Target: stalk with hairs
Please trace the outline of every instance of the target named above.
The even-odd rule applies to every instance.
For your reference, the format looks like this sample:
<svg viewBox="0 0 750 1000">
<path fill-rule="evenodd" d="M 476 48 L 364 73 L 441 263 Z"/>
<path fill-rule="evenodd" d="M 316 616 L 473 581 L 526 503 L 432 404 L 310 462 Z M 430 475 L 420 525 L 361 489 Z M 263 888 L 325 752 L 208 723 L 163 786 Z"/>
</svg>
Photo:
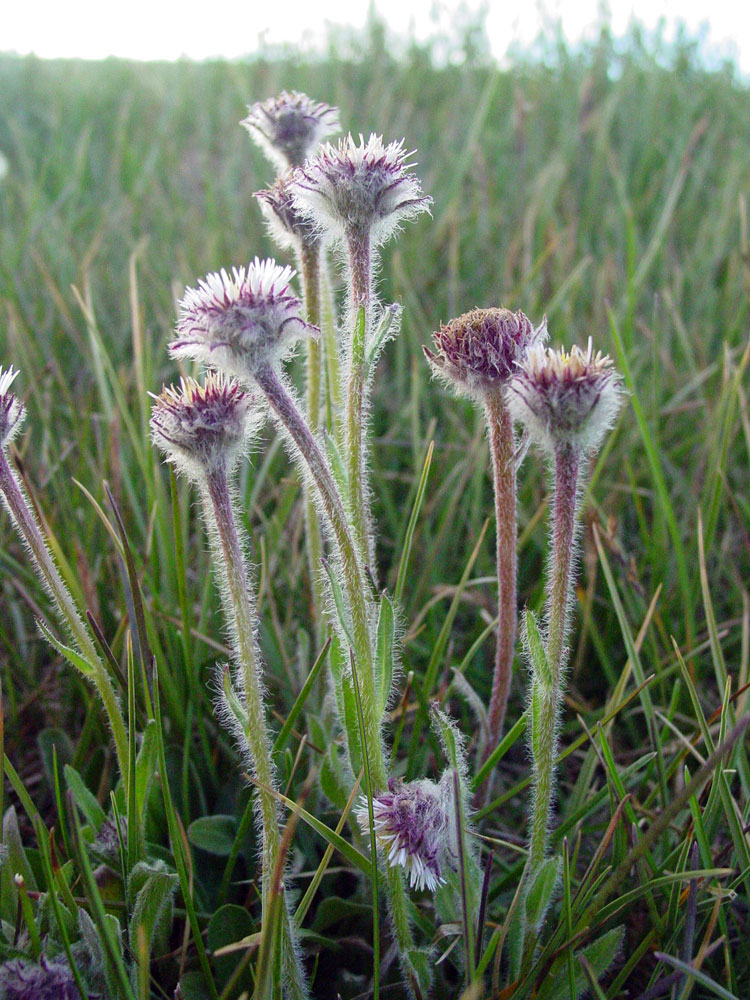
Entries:
<svg viewBox="0 0 750 1000">
<path fill-rule="evenodd" d="M 338 623 L 338 635 L 344 649 L 352 649 L 361 696 L 364 735 L 368 746 L 370 776 L 373 790 L 386 788 L 388 767 L 375 686 L 372 613 L 362 565 L 350 531 L 343 503 L 328 462 L 304 418 L 281 366 L 297 339 L 317 333 L 302 319 L 301 303 L 288 287 L 294 273 L 270 260 L 256 261 L 248 267 L 206 276 L 195 289 L 188 289 L 180 305 L 176 339 L 169 345 L 173 357 L 194 359 L 260 389 L 275 423 L 284 436 L 293 458 L 313 484 L 334 553 L 336 588 L 340 587 L 345 600 L 344 619 Z M 408 903 L 401 873 L 389 867 L 386 874 L 390 912 L 402 961 L 411 975 L 418 976 L 409 953 L 415 950 L 408 917 Z M 351 759 L 358 735 L 344 725 Z"/>
<path fill-rule="evenodd" d="M 151 417 L 152 439 L 170 462 L 198 488 L 215 572 L 218 580 L 235 664 L 234 677 L 226 670 L 217 686 L 219 714 L 233 735 L 250 768 L 264 787 L 259 792 L 262 845 L 262 929 L 267 933 L 270 881 L 279 862 L 281 843 L 278 807 L 272 790 L 278 788 L 265 715 L 261 657 L 256 637 L 257 612 L 244 545 L 240 537 L 238 513 L 232 480 L 237 464 L 265 418 L 250 394 L 224 375 L 209 373 L 203 386 L 191 379 L 183 379 L 179 387 L 166 388 L 156 400 Z M 283 908 L 282 963 L 288 998 L 300 1000 L 308 995 L 295 927 L 285 903 Z"/>
<path fill-rule="evenodd" d="M 531 716 L 531 739 L 534 774 L 534 788 L 526 869 L 527 887 L 546 859 L 554 785 L 558 721 L 562 706 L 565 676 L 569 653 L 566 643 L 570 625 L 578 526 L 578 514 L 581 486 L 588 458 L 597 450 L 619 411 L 622 395 L 621 381 L 609 357 L 594 353 L 590 340 L 586 352 L 575 346 L 569 353 L 534 346 L 508 388 L 508 403 L 512 416 L 522 424 L 529 436 L 550 457 L 552 473 L 551 554 L 547 570 L 543 649 L 539 648 L 535 619 L 527 612 L 524 637 L 527 655 L 532 665 Z M 525 947 L 527 960 L 534 945 L 530 928 Z"/>
<path fill-rule="evenodd" d="M 496 522 L 496 555 L 498 586 L 498 617 L 496 651 L 488 719 L 488 731 L 484 760 L 501 740 L 511 682 L 517 624 L 516 589 L 517 568 L 516 485 L 516 444 L 512 420 L 505 395 L 508 384 L 532 347 L 547 338 L 546 321 L 535 328 L 521 310 L 515 313 L 503 307 L 473 310 L 451 321 L 434 334 L 435 353 L 426 348 L 425 353 L 434 371 L 461 395 L 467 396 L 484 409 L 487 424 L 492 467 Z"/>
<path fill-rule="evenodd" d="M 293 174 L 293 189 L 296 207 L 332 242 L 343 245 L 348 267 L 348 338 L 342 349 L 346 383 L 345 398 L 344 441 L 349 507 L 355 543 L 362 563 L 376 579 L 366 447 L 366 432 L 371 365 L 368 361 L 374 330 L 374 269 L 378 250 L 400 227 L 401 223 L 429 210 L 431 199 L 423 194 L 418 178 L 409 172 L 412 166 L 402 141 L 384 144 L 382 137 L 372 134 L 366 143 L 361 135 L 358 144 L 350 134 L 335 146 L 328 143 Z"/>
<path fill-rule="evenodd" d="M 294 168 L 301 166 L 322 140 L 339 130 L 338 109 L 313 100 L 303 93 L 282 91 L 277 97 L 251 105 L 242 124 L 280 172 L 271 187 L 255 193 L 268 224 L 269 233 L 280 247 L 294 252 L 301 278 L 306 321 L 319 328 L 321 322 L 321 258 L 322 244 L 319 230 L 297 210 L 294 204 L 291 178 Z M 313 602 L 313 612 L 318 642 L 322 639 L 324 588 L 321 571 L 323 552 L 321 528 L 314 499 L 306 485 L 305 493 L 306 541 Z M 315 436 L 320 430 L 323 380 L 323 343 L 315 337 L 306 340 L 307 357 L 306 378 L 306 406 L 308 426 Z"/>
<path fill-rule="evenodd" d="M 113 738 L 121 779 L 126 792 L 128 779 L 128 744 L 126 728 L 120 705 L 109 675 L 82 615 L 60 573 L 31 504 L 9 459 L 9 445 L 21 428 L 25 415 L 25 406 L 10 389 L 18 373 L 11 368 L 7 370 L 0 369 L 0 492 L 15 527 L 30 555 L 35 571 L 53 600 L 61 623 L 73 641 L 75 648 L 70 649 L 58 643 L 40 621 L 39 626 L 44 635 L 95 687 L 103 703 Z"/>
</svg>

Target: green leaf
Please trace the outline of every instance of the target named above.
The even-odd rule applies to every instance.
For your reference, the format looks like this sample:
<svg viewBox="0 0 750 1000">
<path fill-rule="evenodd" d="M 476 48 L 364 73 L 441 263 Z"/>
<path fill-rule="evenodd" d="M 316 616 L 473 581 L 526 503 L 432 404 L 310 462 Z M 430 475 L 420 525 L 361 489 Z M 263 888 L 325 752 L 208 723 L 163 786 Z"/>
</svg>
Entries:
<svg viewBox="0 0 750 1000">
<path fill-rule="evenodd" d="M 346 609 L 346 605 L 341 588 L 330 563 L 324 559 L 323 566 L 327 574 L 336 611 L 337 617 L 343 633 L 346 637 L 351 647 L 355 649 L 355 644 L 352 637 Z"/>
<path fill-rule="evenodd" d="M 350 765 L 353 773 L 357 774 L 363 766 L 361 740 L 354 685 L 354 679 L 351 669 L 343 673 L 341 683 L 344 711 L 343 722 L 347 732 L 347 743 L 350 759 Z"/>
<path fill-rule="evenodd" d="M 317 908 L 312 926 L 316 932 L 322 933 L 329 928 L 348 919 L 357 921 L 361 918 L 372 917 L 372 908 L 370 904 L 360 903 L 337 896 L 330 896 L 323 899 Z"/>
<path fill-rule="evenodd" d="M 377 719 L 382 716 L 386 708 L 391 691 L 393 672 L 393 662 L 395 638 L 395 618 L 393 605 L 387 593 L 383 591 L 380 603 L 377 629 L 376 652 L 374 665 L 376 702 L 375 711 Z"/>
<path fill-rule="evenodd" d="M 230 854 L 236 833 L 236 822 L 234 816 L 218 814 L 198 818 L 188 826 L 188 839 L 192 845 L 216 856 L 225 857 Z"/>
<path fill-rule="evenodd" d="M 46 779 L 51 789 L 55 789 L 54 766 L 53 758 L 56 750 L 58 765 L 68 763 L 72 760 L 74 753 L 73 745 L 67 733 L 61 729 L 54 727 L 49 727 L 42 730 L 37 737 L 37 743 L 40 753 Z"/>
<path fill-rule="evenodd" d="M 128 890 L 131 901 L 132 909 L 129 925 L 129 931 L 131 950 L 138 956 L 138 928 L 143 926 L 150 955 L 159 956 L 165 951 L 172 925 L 174 908 L 174 898 L 179 882 L 178 876 L 167 868 L 163 861 L 157 860 L 152 862 L 139 862 L 132 869 L 128 883 Z"/>
<path fill-rule="evenodd" d="M 217 909 L 208 924 L 207 939 L 208 948 L 213 953 L 213 963 L 220 989 L 225 988 L 245 954 L 242 950 L 217 956 L 216 951 L 243 940 L 251 935 L 254 929 L 253 921 L 246 908 L 233 904 L 227 904 Z M 244 990 L 252 990 L 252 980 L 249 970 L 246 970 L 235 985 L 233 995 L 239 995 Z"/>
<path fill-rule="evenodd" d="M 339 809 L 344 810 L 348 798 L 347 791 L 347 783 L 344 777 L 344 767 L 339 748 L 333 743 L 328 749 L 322 763 L 319 778 L 321 789 L 331 802 Z"/>
<path fill-rule="evenodd" d="M 396 302 L 384 308 L 377 328 L 366 350 L 365 365 L 368 370 L 372 369 L 385 345 L 390 340 L 397 336 L 401 327 L 402 307 Z"/>
<path fill-rule="evenodd" d="M 553 685 L 553 675 L 539 629 L 536 617 L 533 611 L 527 609 L 524 613 L 524 618 L 522 634 L 524 646 L 532 667 L 533 676 L 546 692 L 551 692 Z"/>
<path fill-rule="evenodd" d="M 589 986 L 588 980 L 580 960 L 581 956 L 587 961 L 597 979 L 603 975 L 617 958 L 621 950 L 624 937 L 624 926 L 618 926 L 574 954 L 576 960 L 574 975 L 575 996 L 572 1000 L 577 1000 Z M 560 957 L 553 965 L 538 994 L 539 1000 L 571 1000 L 569 979 L 563 972 L 564 957 Z"/>
<path fill-rule="evenodd" d="M 94 681 L 95 677 L 95 669 L 89 662 L 75 650 L 59 641 L 42 621 L 38 619 L 37 624 L 39 629 L 43 636 L 57 652 L 67 660 L 85 677 L 90 681 Z"/>
<path fill-rule="evenodd" d="M 535 932 L 539 931 L 559 878 L 561 870 L 562 858 L 554 857 L 546 860 L 534 875 L 529 885 L 525 903 L 526 911 L 526 926 Z"/>
<path fill-rule="evenodd" d="M 407 955 L 407 959 L 412 972 L 417 982 L 420 992 L 423 997 L 428 997 L 433 979 L 433 975 L 432 971 L 434 962 L 434 957 L 431 952 L 424 949 L 415 948 L 408 951 Z"/>
<path fill-rule="evenodd" d="M 106 815 L 104 810 L 76 770 L 67 763 L 64 768 L 64 775 L 66 784 L 73 797 L 76 804 L 96 834 L 106 819 Z"/>
<path fill-rule="evenodd" d="M 150 719 L 144 729 L 141 747 L 138 753 L 136 764 L 136 805 L 139 817 L 143 820 L 156 769 L 158 754 L 156 723 L 154 719 Z"/>
</svg>

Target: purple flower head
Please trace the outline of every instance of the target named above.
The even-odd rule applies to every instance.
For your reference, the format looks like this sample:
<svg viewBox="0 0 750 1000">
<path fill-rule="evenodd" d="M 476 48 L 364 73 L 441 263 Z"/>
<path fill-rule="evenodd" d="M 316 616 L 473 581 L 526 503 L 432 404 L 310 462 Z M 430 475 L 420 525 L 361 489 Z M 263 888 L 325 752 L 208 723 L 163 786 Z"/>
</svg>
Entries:
<svg viewBox="0 0 750 1000">
<path fill-rule="evenodd" d="M 447 856 L 455 855 L 454 837 L 455 825 L 451 783 L 444 778 L 439 784 L 426 779 L 411 782 L 389 779 L 388 790 L 373 798 L 373 816 L 376 839 L 389 865 L 393 867 L 398 865 L 404 868 L 412 888 L 434 890 L 445 881 L 440 872 Z M 369 833 L 369 815 L 367 799 L 363 798 L 356 810 L 356 816 L 364 833 Z"/>
<path fill-rule="evenodd" d="M 21 959 L 13 959 L 0 966 L 0 996 L 5 1000 L 80 1000 L 80 994 L 67 961 L 62 955 L 49 960 L 42 955 L 38 964 Z"/>
<path fill-rule="evenodd" d="M 509 386 L 508 402 L 514 418 L 524 424 L 530 437 L 551 453 L 559 443 L 567 444 L 582 452 L 595 450 L 614 421 L 620 408 L 623 393 L 621 376 L 614 370 L 610 357 L 594 352 L 590 339 L 586 352 L 575 346 L 568 353 L 538 346 L 532 349 Z"/>
<path fill-rule="evenodd" d="M 25 408 L 10 388 L 19 371 L 10 368 L 6 370 L 0 368 L 0 447 L 5 447 L 15 436 L 21 428 L 25 414 Z"/>
<path fill-rule="evenodd" d="M 288 171 L 267 188 L 255 193 L 268 226 L 269 233 L 282 248 L 293 249 L 300 244 L 310 247 L 317 245 L 320 240 L 319 230 L 311 221 L 309 217 L 299 211 L 295 204 L 294 195 L 293 173 Z"/>
<path fill-rule="evenodd" d="M 403 141 L 384 144 L 382 137 L 372 134 L 366 143 L 361 134 L 358 143 L 349 135 L 335 146 L 328 143 L 293 174 L 296 207 L 332 238 L 360 241 L 369 236 L 375 246 L 382 245 L 397 231 L 401 222 L 412 219 L 430 208 L 432 199 L 424 195 L 418 178 L 410 170 L 414 164 L 408 162 L 411 153 L 404 150 Z"/>
<path fill-rule="evenodd" d="M 494 388 L 502 387 L 508 383 L 532 346 L 546 339 L 547 331 L 545 318 L 536 329 L 522 311 L 513 312 L 504 308 L 477 308 L 445 324 L 433 336 L 436 354 L 424 347 L 425 353 L 434 370 L 460 392 L 475 398 Z"/>
<path fill-rule="evenodd" d="M 204 386 L 190 378 L 183 378 L 178 387 L 165 388 L 155 400 L 150 422 L 153 442 L 164 452 L 166 459 L 192 480 L 202 479 L 206 474 L 219 469 L 231 471 L 244 450 L 248 439 L 257 428 L 262 419 L 251 394 L 245 391 L 234 381 L 219 373 L 208 372 Z"/>
<path fill-rule="evenodd" d="M 241 123 L 270 160 L 282 170 L 302 164 L 324 138 L 340 130 L 337 108 L 313 100 L 303 93 L 282 91 L 277 97 L 248 106 L 248 115 Z"/>
<path fill-rule="evenodd" d="M 197 359 L 210 368 L 219 369 L 244 381 L 252 380 L 254 367 L 263 363 L 278 364 L 289 355 L 297 339 L 319 332 L 303 320 L 301 302 L 291 291 L 289 284 L 295 272 L 269 259 L 261 261 L 257 258 L 247 267 L 233 268 L 231 276 L 224 270 L 200 280 L 197 288 L 188 288 L 180 304 L 175 338 L 168 347 L 173 357 Z"/>
</svg>

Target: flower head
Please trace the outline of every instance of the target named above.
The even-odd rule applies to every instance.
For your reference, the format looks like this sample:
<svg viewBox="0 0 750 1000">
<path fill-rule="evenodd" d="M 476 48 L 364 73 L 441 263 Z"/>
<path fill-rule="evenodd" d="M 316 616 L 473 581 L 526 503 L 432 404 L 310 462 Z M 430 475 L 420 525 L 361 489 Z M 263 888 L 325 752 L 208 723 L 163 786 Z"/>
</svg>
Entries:
<svg viewBox="0 0 750 1000">
<path fill-rule="evenodd" d="M 293 248 L 300 243 L 307 246 L 315 246 L 320 240 L 319 229 L 311 222 L 310 218 L 296 207 L 294 196 L 293 172 L 288 171 L 276 179 L 274 183 L 267 188 L 255 193 L 268 226 L 269 233 L 282 248 Z"/>
<path fill-rule="evenodd" d="M 622 381 L 608 356 L 594 352 L 590 339 L 586 352 L 575 345 L 569 353 L 538 346 L 532 348 L 509 386 L 509 406 L 514 417 L 525 425 L 531 437 L 552 453 L 558 443 L 566 443 L 583 452 L 596 449 L 605 433 L 612 425 L 620 407 L 622 396 Z"/>
<path fill-rule="evenodd" d="M 188 288 L 180 303 L 175 339 L 169 345 L 171 356 L 197 359 L 210 367 L 220 369 L 243 380 L 249 380 L 256 365 L 266 362 L 274 364 L 284 359 L 299 338 L 318 331 L 303 320 L 301 302 L 291 291 L 289 284 L 295 272 L 268 259 L 261 262 L 257 259 L 247 268 L 233 268 L 231 276 L 224 270 L 200 280 L 197 288 Z"/>
<path fill-rule="evenodd" d="M 399 865 L 405 869 L 412 888 L 434 890 L 445 881 L 440 871 L 447 855 L 455 855 L 453 810 L 451 785 L 448 773 L 438 784 L 427 779 L 409 782 L 391 779 L 388 784 L 388 790 L 373 798 L 373 817 L 376 839 L 390 866 Z M 367 799 L 363 798 L 355 812 L 364 834 L 369 832 L 369 813 Z"/>
<path fill-rule="evenodd" d="M 24 959 L 13 959 L 0 966 L 0 996 L 5 1000 L 80 1000 L 80 994 L 69 965 L 63 955 L 49 960 L 42 955 L 38 964 Z"/>
<path fill-rule="evenodd" d="M 294 190 L 297 207 L 333 238 L 361 238 L 368 233 L 375 245 L 384 244 L 398 228 L 401 222 L 412 219 L 430 208 L 432 199 L 424 195 L 418 178 L 410 172 L 413 165 L 408 161 L 411 154 L 404 150 L 403 140 L 384 145 L 382 137 L 372 134 L 367 142 L 360 136 L 358 144 L 350 134 L 336 146 L 326 143 L 318 153 L 294 172 Z"/>
<path fill-rule="evenodd" d="M 436 372 L 453 384 L 456 389 L 471 396 L 481 395 L 489 389 L 501 387 L 508 383 L 532 346 L 547 338 L 546 318 L 536 329 L 522 311 L 513 312 L 504 308 L 477 308 L 445 324 L 433 336 L 436 353 L 424 348 L 427 357 Z"/>
<path fill-rule="evenodd" d="M 302 164 L 310 154 L 324 138 L 338 131 L 340 127 L 337 108 L 313 100 L 303 93 L 283 91 L 276 97 L 248 106 L 248 115 L 241 123 L 271 161 L 281 169 Z"/>
<path fill-rule="evenodd" d="M 190 378 L 182 378 L 179 387 L 166 387 L 156 399 L 150 422 L 153 442 L 164 452 L 166 459 L 194 481 L 217 469 L 231 470 L 245 449 L 248 439 L 262 421 L 251 394 L 245 391 L 235 382 L 222 374 L 209 372 L 204 386 Z"/>
<path fill-rule="evenodd" d="M 12 368 L 5 370 L 0 367 L 0 447 L 4 447 L 10 442 L 20 429 L 25 415 L 25 409 L 22 403 L 10 389 L 19 371 Z"/>
</svg>

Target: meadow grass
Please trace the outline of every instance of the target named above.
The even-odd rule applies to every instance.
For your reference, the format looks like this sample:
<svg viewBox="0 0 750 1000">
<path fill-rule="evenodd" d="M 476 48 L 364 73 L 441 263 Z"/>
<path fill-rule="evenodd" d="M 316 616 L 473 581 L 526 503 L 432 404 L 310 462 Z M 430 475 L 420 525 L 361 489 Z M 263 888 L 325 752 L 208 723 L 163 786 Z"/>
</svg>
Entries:
<svg viewBox="0 0 750 1000">
<path fill-rule="evenodd" d="M 384 251 L 378 294 L 404 305 L 403 329 L 379 362 L 372 408 L 373 509 L 382 579 L 402 599 L 402 699 L 390 727 L 400 774 L 435 777 L 444 758 L 426 723 L 429 701 L 439 698 L 468 736 L 477 730 L 476 704 L 489 704 L 495 604 L 490 468 L 482 415 L 432 381 L 420 348 L 440 322 L 476 306 L 502 304 L 548 322 L 553 344 L 594 343 L 612 354 L 630 396 L 592 471 L 587 490 L 552 850 L 563 858 L 562 881 L 541 934 L 541 949 L 504 996 L 571 997 L 590 985 L 593 996 L 746 997 L 750 991 L 750 763 L 737 723 L 747 714 L 750 649 L 750 413 L 748 409 L 750 93 L 729 71 L 705 72 L 691 46 L 656 52 L 634 35 L 621 47 L 606 37 L 576 54 L 550 43 L 546 59 L 438 67 L 416 46 L 395 61 L 374 33 L 357 57 L 281 58 L 226 64 L 91 64 L 0 58 L 0 148 L 10 167 L 0 186 L 0 366 L 17 365 L 30 419 L 16 446 L 18 468 L 46 526 L 63 577 L 106 637 L 130 726 L 133 775 L 136 728 L 161 777 L 147 789 L 133 780 L 115 803 L 125 817 L 145 811 L 145 844 L 128 835 L 122 861 L 162 902 L 120 953 L 117 930 L 136 920 L 120 879 L 92 870 L 85 839 L 109 809 L 116 773 L 103 714 L 93 691 L 44 643 L 33 622 L 54 620 L 49 599 L 29 568 L 6 515 L 0 518 L 0 637 L 6 765 L 4 841 L 11 858 L 0 875 L 1 958 L 36 949 L 34 934 L 79 937 L 75 911 L 91 913 L 112 997 L 170 997 L 180 976 L 183 997 L 269 995 L 258 952 L 216 950 L 258 931 L 260 907 L 249 793 L 231 744 L 212 714 L 211 668 L 227 655 L 205 534 L 188 489 L 164 470 L 148 439 L 149 398 L 178 371 L 163 350 L 173 331 L 176 298 L 199 274 L 274 253 L 252 194 L 271 180 L 271 170 L 238 126 L 248 103 L 293 87 L 340 107 L 344 129 L 407 141 L 434 209 Z M 291 833 L 290 860 L 304 906 L 298 911 L 316 998 L 370 996 L 372 976 L 371 867 L 326 767 L 325 672 L 311 627 L 302 488 L 271 429 L 239 478 L 259 581 L 258 601 L 281 791 L 306 811 Z M 478 964 L 489 997 L 510 984 L 516 892 L 525 857 L 529 764 L 523 730 L 528 671 L 518 654 L 493 800 L 475 815 L 483 864 L 494 850 Z M 547 533 L 545 466 L 531 453 L 519 473 L 519 605 L 541 610 Z M 421 903 L 412 916 L 420 937 L 443 952 L 461 932 Z M 460 996 L 465 950 L 459 945 L 435 970 L 435 997 Z M 614 967 L 601 981 L 597 941 L 623 924 L 626 933 Z M 381 996 L 404 996 L 384 924 Z M 55 883 L 35 919 L 29 907 Z M 16 870 L 25 873 L 27 897 L 12 882 Z M 713 753 L 735 731 L 729 757 Z"/>
</svg>

